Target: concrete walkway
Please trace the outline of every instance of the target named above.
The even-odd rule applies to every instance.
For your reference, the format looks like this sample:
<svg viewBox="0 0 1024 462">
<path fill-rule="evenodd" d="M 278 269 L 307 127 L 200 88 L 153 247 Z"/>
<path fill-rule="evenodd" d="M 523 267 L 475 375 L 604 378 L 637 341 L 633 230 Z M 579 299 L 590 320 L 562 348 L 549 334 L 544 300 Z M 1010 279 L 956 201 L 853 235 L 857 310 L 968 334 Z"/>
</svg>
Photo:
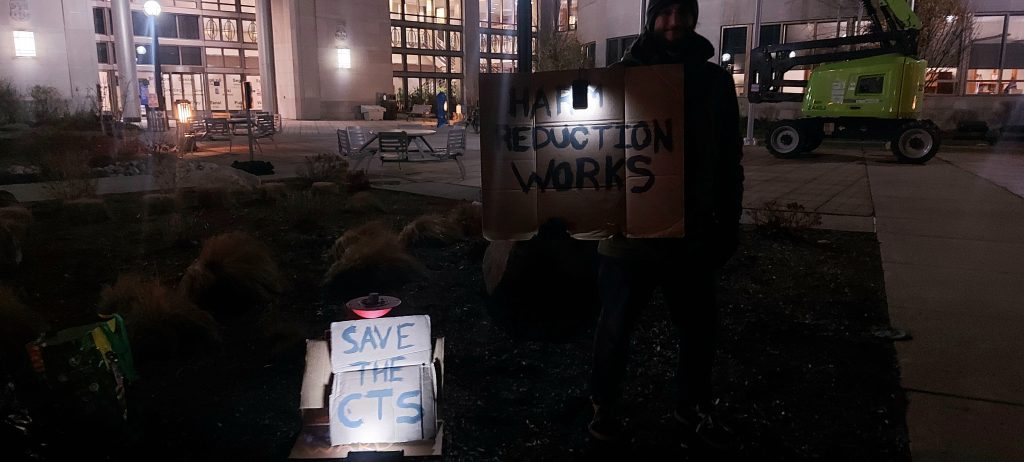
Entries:
<svg viewBox="0 0 1024 462">
<path fill-rule="evenodd" d="M 924 166 L 897 164 L 886 150 L 871 144 L 826 144 L 808 159 L 775 160 L 761 148 L 746 148 L 744 163 L 747 172 L 745 208 L 758 208 L 771 199 L 783 204 L 793 201 L 823 215 L 823 228 L 876 231 L 880 245 L 891 324 L 909 331 L 913 339 L 896 343 L 903 384 L 910 400 L 907 417 L 914 462 L 1024 462 L 1024 322 L 1024 145 L 1017 143 L 984 148 L 959 146 L 944 148 L 941 155 Z"/>
<path fill-rule="evenodd" d="M 903 385 L 909 396 L 908 420 L 913 454 L 915 462 L 1024 461 L 1024 232 L 1024 156 L 1019 146 L 986 151 L 961 149 L 944 154 L 924 167 L 868 162 L 868 172 L 875 209 L 890 315 L 895 326 L 909 330 L 914 339 L 897 343 Z"/>
</svg>

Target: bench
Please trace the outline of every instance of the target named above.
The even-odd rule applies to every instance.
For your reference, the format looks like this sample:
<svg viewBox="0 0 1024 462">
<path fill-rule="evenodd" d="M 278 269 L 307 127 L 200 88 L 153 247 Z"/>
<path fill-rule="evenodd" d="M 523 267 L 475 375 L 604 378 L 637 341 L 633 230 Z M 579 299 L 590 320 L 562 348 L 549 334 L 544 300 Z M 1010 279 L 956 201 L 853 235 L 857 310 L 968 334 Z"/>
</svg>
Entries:
<svg viewBox="0 0 1024 462">
<path fill-rule="evenodd" d="M 424 118 L 431 118 L 435 116 L 432 111 L 430 105 L 422 104 L 423 105 L 418 104 L 413 106 L 413 108 L 409 112 L 405 113 L 407 121 L 413 117 Z"/>
</svg>

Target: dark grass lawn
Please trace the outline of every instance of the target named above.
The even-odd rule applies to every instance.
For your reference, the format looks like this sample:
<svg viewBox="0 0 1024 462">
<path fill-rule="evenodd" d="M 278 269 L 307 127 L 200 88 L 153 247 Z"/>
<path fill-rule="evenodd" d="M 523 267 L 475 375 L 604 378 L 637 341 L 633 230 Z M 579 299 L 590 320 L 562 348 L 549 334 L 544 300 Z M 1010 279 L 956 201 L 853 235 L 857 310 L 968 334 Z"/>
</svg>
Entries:
<svg viewBox="0 0 1024 462">
<path fill-rule="evenodd" d="M 300 427 L 298 404 L 305 338 L 320 337 L 331 321 L 344 319 L 343 300 L 326 297 L 319 285 L 327 266 L 321 255 L 344 230 L 377 218 L 398 228 L 425 212 L 444 212 L 457 204 L 451 201 L 384 191 L 372 192 L 385 207 L 376 213 L 343 212 L 344 196 L 325 202 L 319 218 L 296 229 L 294 209 L 247 199 L 224 210 L 184 209 L 171 216 L 146 217 L 137 194 L 106 197 L 114 219 L 96 224 L 69 223 L 54 203 L 35 206 L 36 222 L 25 246 L 25 266 L 3 282 L 17 289 L 23 301 L 56 328 L 92 321 L 100 289 L 124 273 L 142 273 L 174 286 L 199 252 L 202 238 L 241 229 L 268 244 L 287 278 L 288 289 L 272 309 L 261 315 L 221 322 L 224 345 L 194 357 L 138 364 L 143 378 L 129 389 L 130 424 L 124 433 L 93 437 L 60 436 L 36 422 L 27 435 L 4 422 L 4 460 L 66 460 L 70 457 L 128 460 L 285 460 Z M 888 323 L 878 243 L 872 234 L 804 230 L 780 236 L 745 229 L 740 252 L 723 271 L 720 300 L 724 322 L 715 382 L 723 410 L 742 441 L 742 461 L 909 461 L 903 399 L 893 345 L 871 334 Z M 428 268 L 427 276 L 391 293 L 404 301 L 392 315 L 430 314 L 434 336 L 446 337 L 446 387 L 440 412 L 444 420 L 446 460 L 641 460 L 640 454 L 656 456 L 655 460 L 708 460 L 709 455 L 681 448 L 680 432 L 671 419 L 671 376 L 676 354 L 674 334 L 659 296 L 638 325 L 629 375 L 627 423 L 630 438 L 621 445 L 595 445 L 584 430 L 590 416 L 586 385 L 595 312 L 594 306 L 551 315 L 567 327 L 557 336 L 534 337 L 510 328 L 515 312 L 496 316 L 483 287 L 481 261 L 486 243 L 472 239 L 447 246 L 419 247 L 412 252 Z M 4 415 L 12 406 L 12 393 L 4 393 Z"/>
</svg>

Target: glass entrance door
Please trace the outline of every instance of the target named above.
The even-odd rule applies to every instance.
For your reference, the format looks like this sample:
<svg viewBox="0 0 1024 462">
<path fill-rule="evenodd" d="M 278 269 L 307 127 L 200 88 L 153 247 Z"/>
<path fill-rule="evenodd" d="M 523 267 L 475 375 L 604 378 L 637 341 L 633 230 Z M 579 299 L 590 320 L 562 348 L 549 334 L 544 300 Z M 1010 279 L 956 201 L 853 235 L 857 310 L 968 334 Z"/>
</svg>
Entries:
<svg viewBox="0 0 1024 462">
<path fill-rule="evenodd" d="M 193 110 L 205 110 L 206 106 L 206 101 L 203 80 L 203 74 L 185 73 L 164 73 L 164 87 L 165 107 L 172 112 L 176 106 L 175 102 L 179 100 L 188 100 L 192 105 Z"/>
</svg>

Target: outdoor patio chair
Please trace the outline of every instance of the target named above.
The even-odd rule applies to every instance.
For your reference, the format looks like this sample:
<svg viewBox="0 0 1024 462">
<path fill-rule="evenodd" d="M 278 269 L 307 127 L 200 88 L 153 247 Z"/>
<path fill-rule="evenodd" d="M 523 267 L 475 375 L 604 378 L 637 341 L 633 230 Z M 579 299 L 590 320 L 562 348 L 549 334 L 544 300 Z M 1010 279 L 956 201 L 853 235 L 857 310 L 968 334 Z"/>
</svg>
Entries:
<svg viewBox="0 0 1024 462">
<path fill-rule="evenodd" d="M 192 120 L 187 125 L 183 136 L 184 140 L 184 145 L 180 151 L 179 156 L 189 152 L 195 152 L 198 148 L 197 141 L 208 139 L 207 126 L 205 120 Z"/>
<path fill-rule="evenodd" d="M 207 134 L 206 139 L 213 141 L 229 141 L 229 153 L 231 153 L 233 148 L 233 137 L 235 136 L 227 119 L 214 118 L 206 120 Z"/>
<path fill-rule="evenodd" d="M 398 162 L 401 170 L 401 161 L 408 161 L 408 150 L 409 138 L 405 131 L 399 132 L 381 132 L 377 134 L 378 147 L 382 163 L 391 161 Z"/>
<path fill-rule="evenodd" d="M 207 125 L 205 120 L 200 119 L 190 121 L 188 126 L 186 129 L 186 136 L 190 136 L 197 140 L 201 140 L 206 139 L 207 135 Z"/>
<path fill-rule="evenodd" d="M 377 148 L 370 146 L 365 146 L 368 141 L 368 133 L 363 127 L 353 126 L 343 130 L 339 130 L 339 150 L 347 135 L 348 151 L 347 157 L 350 159 L 350 170 L 366 170 L 369 166 L 369 160 L 378 152 Z M 366 162 L 365 166 L 362 166 L 364 160 Z M 358 149 L 363 146 L 363 149 Z"/>
<path fill-rule="evenodd" d="M 253 131 L 254 140 L 257 142 L 257 146 L 260 146 L 258 140 L 266 138 L 271 140 L 277 149 L 276 141 L 274 136 L 278 131 L 275 125 L 273 115 L 267 113 L 262 114 L 258 114 L 254 122 Z M 262 152 L 262 147 L 260 147 L 260 151 Z"/>
<path fill-rule="evenodd" d="M 352 149 L 356 150 L 367 143 L 370 133 L 364 128 L 360 126 L 351 126 L 346 129 L 349 136 L 350 144 Z"/>
<path fill-rule="evenodd" d="M 338 148 L 338 152 L 339 156 L 343 157 L 347 157 L 351 156 L 352 152 L 352 148 L 348 131 L 345 129 L 338 129 L 336 132 L 337 136 Z"/>
<path fill-rule="evenodd" d="M 432 154 L 440 159 L 454 159 L 459 169 L 461 178 L 465 180 L 465 167 L 461 157 L 465 154 L 466 144 L 466 129 L 463 127 L 452 127 L 448 133 L 446 147 L 439 149 Z"/>
</svg>

